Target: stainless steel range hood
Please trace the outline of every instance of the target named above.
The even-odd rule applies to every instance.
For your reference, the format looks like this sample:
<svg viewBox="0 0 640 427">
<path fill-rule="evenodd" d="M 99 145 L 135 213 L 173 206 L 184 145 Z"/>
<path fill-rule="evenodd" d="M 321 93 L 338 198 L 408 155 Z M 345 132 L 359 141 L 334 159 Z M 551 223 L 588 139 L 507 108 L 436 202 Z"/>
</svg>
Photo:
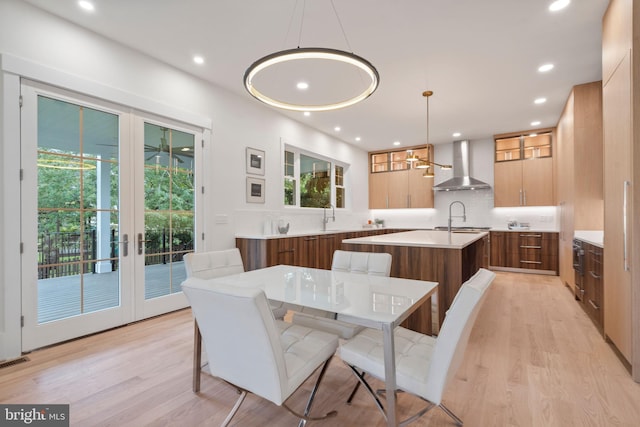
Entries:
<svg viewBox="0 0 640 427">
<path fill-rule="evenodd" d="M 453 178 L 433 186 L 433 190 L 447 191 L 487 189 L 491 188 L 489 184 L 474 178 L 470 176 L 469 171 L 470 165 L 469 144 L 469 140 L 453 141 Z"/>
</svg>

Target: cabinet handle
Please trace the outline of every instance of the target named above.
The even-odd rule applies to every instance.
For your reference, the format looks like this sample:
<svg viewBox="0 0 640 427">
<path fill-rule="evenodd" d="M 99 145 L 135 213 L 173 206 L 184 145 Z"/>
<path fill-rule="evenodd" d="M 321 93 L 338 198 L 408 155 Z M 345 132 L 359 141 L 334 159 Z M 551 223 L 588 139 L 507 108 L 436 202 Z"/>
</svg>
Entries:
<svg viewBox="0 0 640 427">
<path fill-rule="evenodd" d="M 540 238 L 543 236 L 540 234 L 520 234 L 520 237 L 531 237 Z"/>
<path fill-rule="evenodd" d="M 522 207 L 523 203 L 523 191 L 521 188 L 519 191 L 520 204 Z"/>
<path fill-rule="evenodd" d="M 520 248 L 533 249 L 540 249 L 543 247 L 539 246 L 522 245 L 521 244 Z"/>
<path fill-rule="evenodd" d="M 628 190 L 631 184 L 630 181 L 624 181 L 623 186 L 623 235 L 623 263 L 624 271 L 630 271 L 630 267 L 628 259 L 628 240 L 627 225 L 628 217 L 627 213 L 628 207 Z"/>
<path fill-rule="evenodd" d="M 524 201 L 523 205 L 526 206 L 527 206 L 526 194 L 526 190 L 523 190 L 523 201 Z"/>
<path fill-rule="evenodd" d="M 537 264 L 539 265 L 543 263 L 540 261 L 532 261 L 524 260 L 520 260 L 520 263 L 531 264 Z"/>
<path fill-rule="evenodd" d="M 590 299 L 588 300 L 590 304 L 595 310 L 599 310 L 601 308 Z"/>
<path fill-rule="evenodd" d="M 304 238 L 304 241 L 312 241 L 317 240 L 317 237 L 308 237 Z"/>
<path fill-rule="evenodd" d="M 589 271 L 590 275 L 595 279 L 600 279 L 601 277 L 601 276 L 596 274 L 592 271 Z"/>
</svg>

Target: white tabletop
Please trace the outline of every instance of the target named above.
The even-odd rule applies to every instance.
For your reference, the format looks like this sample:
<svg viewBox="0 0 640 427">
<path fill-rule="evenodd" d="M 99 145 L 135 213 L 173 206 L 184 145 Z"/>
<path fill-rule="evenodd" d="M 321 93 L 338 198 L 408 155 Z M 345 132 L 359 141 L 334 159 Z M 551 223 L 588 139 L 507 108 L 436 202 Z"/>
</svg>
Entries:
<svg viewBox="0 0 640 427">
<path fill-rule="evenodd" d="M 269 299 L 340 314 L 341 319 L 361 325 L 380 328 L 381 324 L 399 325 L 411 312 L 410 308 L 422 305 L 437 289 L 438 283 L 425 281 L 396 278 L 283 265 L 271 267 L 213 279 L 214 282 L 238 286 L 260 287 Z"/>
</svg>

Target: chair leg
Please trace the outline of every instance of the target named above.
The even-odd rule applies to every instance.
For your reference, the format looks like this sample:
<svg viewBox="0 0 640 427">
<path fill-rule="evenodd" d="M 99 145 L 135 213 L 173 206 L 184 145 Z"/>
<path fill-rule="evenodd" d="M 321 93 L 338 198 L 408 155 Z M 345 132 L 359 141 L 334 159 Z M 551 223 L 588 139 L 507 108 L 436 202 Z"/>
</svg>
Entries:
<svg viewBox="0 0 640 427">
<path fill-rule="evenodd" d="M 359 381 L 355 384 L 355 385 L 346 403 L 349 405 L 351 405 L 353 399 L 361 384 Z"/>
<path fill-rule="evenodd" d="M 354 366 L 348 365 L 360 383 L 362 384 L 373 399 L 377 407 L 381 412 L 385 420 L 387 420 L 387 416 L 384 407 L 371 387 L 364 378 L 365 373 L 360 374 Z"/>
<path fill-rule="evenodd" d="M 459 418 L 443 404 L 441 403 L 439 406 L 445 413 L 451 417 L 458 426 L 462 426 L 463 424 L 462 420 Z"/>
<path fill-rule="evenodd" d="M 320 383 L 325 373 L 332 358 L 329 358 L 324 364 L 321 370 L 314 386 L 310 394 L 305 410 L 303 414 L 304 416 L 299 422 L 298 427 L 304 427 L 308 418 L 311 408 Z"/>
<path fill-rule="evenodd" d="M 235 415 L 243 402 L 247 394 L 247 391 L 243 390 L 239 390 L 240 394 L 239 398 L 238 399 L 229 413 L 223 422 L 221 426 L 222 427 L 227 427 L 231 420 Z"/>
</svg>

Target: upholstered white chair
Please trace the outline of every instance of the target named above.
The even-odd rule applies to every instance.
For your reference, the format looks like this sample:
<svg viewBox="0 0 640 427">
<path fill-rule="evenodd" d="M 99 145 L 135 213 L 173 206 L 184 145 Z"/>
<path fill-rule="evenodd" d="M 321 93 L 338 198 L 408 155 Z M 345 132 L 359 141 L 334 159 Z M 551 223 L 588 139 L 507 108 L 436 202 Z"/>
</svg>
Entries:
<svg viewBox="0 0 640 427">
<path fill-rule="evenodd" d="M 453 419 L 458 425 L 462 425 L 462 421 L 442 404 L 442 397 L 447 385 L 455 374 L 463 359 L 465 350 L 472 328 L 488 289 L 495 277 L 494 273 L 485 269 L 481 269 L 462 285 L 448 311 L 439 334 L 437 338 L 425 335 L 400 327 L 396 329 L 394 334 L 395 344 L 397 388 L 418 396 L 429 403 L 426 407 L 400 424 L 405 425 L 415 420 L 434 407 L 439 407 Z M 385 379 L 383 341 L 381 330 L 366 329 L 339 347 L 339 355 L 369 392 L 386 419 L 386 414 L 381 402 L 365 380 L 362 371 L 382 380 Z"/>
<path fill-rule="evenodd" d="M 241 394 L 222 425 L 226 426 L 237 412 L 247 393 L 251 392 L 285 408 L 301 419 L 301 426 L 308 420 L 322 419 L 336 414 L 332 411 L 319 419 L 308 416 L 317 388 L 338 345 L 337 336 L 286 323 L 274 318 L 265 295 L 261 289 L 228 285 L 218 280 L 215 284 L 210 280 L 190 278 L 182 282 L 182 288 L 191 305 L 192 311 L 208 350 L 207 354 L 211 374 L 236 387 Z M 321 366 L 322 367 L 303 414 L 291 410 L 284 402 Z"/>
<path fill-rule="evenodd" d="M 245 272 L 242 257 L 238 248 L 232 249 L 185 254 L 183 258 L 186 272 L 187 278 L 194 277 L 205 279 L 213 278 Z M 270 305 L 274 314 L 277 319 L 282 319 L 288 310 L 280 302 L 270 301 Z"/>
<path fill-rule="evenodd" d="M 338 271 L 383 276 L 389 276 L 391 267 L 392 258 L 390 254 L 384 253 L 354 252 L 350 251 L 336 250 L 333 255 L 332 264 L 332 271 Z M 334 313 L 329 313 L 319 310 L 305 308 L 300 312 L 294 312 L 292 316 L 292 323 L 335 334 L 344 339 L 349 339 L 365 328 L 360 326 L 345 322 L 336 319 Z"/>
</svg>

